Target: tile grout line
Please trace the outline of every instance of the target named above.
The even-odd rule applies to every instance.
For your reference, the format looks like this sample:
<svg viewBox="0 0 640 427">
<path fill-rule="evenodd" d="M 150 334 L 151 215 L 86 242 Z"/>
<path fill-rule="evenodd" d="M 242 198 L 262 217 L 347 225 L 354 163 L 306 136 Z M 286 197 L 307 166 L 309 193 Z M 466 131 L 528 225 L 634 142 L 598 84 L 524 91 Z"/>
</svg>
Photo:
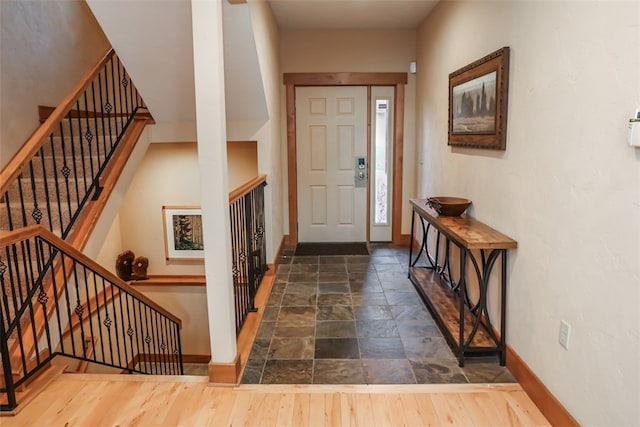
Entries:
<svg viewBox="0 0 640 427">
<path fill-rule="evenodd" d="M 404 263 L 408 262 L 400 251 L 393 250 L 386 252 L 383 248 L 383 253 L 377 257 L 370 256 L 367 263 L 367 267 L 362 270 L 358 269 L 351 271 L 348 266 L 357 264 L 348 262 L 348 256 L 343 256 L 340 264 L 344 265 L 344 271 L 346 275 L 349 304 L 350 310 L 352 314 L 355 331 L 355 342 L 358 347 L 359 363 L 363 370 L 364 376 L 364 364 L 363 353 L 361 343 L 366 336 L 362 336 L 357 327 L 358 323 L 357 308 L 368 307 L 372 304 L 363 304 L 363 300 L 358 302 L 362 305 L 356 306 L 355 304 L 351 272 L 356 273 L 362 273 L 363 277 L 366 277 L 368 273 L 375 272 L 375 277 L 377 282 L 380 286 L 379 292 L 386 302 L 384 306 L 389 309 L 390 318 L 398 332 L 398 336 L 393 336 L 392 338 L 399 340 L 403 351 L 404 357 L 400 359 L 396 358 L 387 359 L 374 357 L 372 361 L 379 360 L 404 360 L 404 365 L 408 370 L 404 369 L 406 374 L 411 373 L 414 383 L 418 384 L 425 383 L 443 382 L 442 373 L 438 372 L 438 369 L 448 369 L 451 353 L 447 352 L 448 356 L 443 359 L 437 358 L 416 359 L 416 363 L 423 363 L 428 367 L 432 362 L 436 363 L 435 367 L 429 369 L 436 369 L 435 373 L 432 372 L 433 378 L 433 382 L 430 380 L 419 381 L 418 375 L 407 350 L 407 342 L 411 341 L 413 335 L 402 335 L 398 322 L 398 317 L 403 312 L 391 309 L 396 306 L 402 306 L 409 308 L 414 306 L 422 308 L 418 311 L 424 312 L 425 307 L 421 304 L 406 303 L 407 294 L 415 292 L 412 287 L 405 291 L 403 287 L 397 287 L 393 286 L 389 287 L 382 286 L 382 282 L 387 279 L 394 280 L 393 275 L 398 274 L 406 280 L 406 270 L 402 267 Z M 290 286 L 291 273 L 298 271 L 293 265 L 304 264 L 303 260 L 299 263 L 295 263 L 295 255 L 287 262 L 280 265 L 288 265 L 288 271 L 284 273 L 285 267 L 280 274 L 280 282 L 284 281 L 284 287 L 278 303 L 277 301 L 277 312 L 274 320 L 273 329 L 270 335 L 270 340 L 262 371 L 260 374 L 259 384 L 263 381 L 266 366 L 266 362 L 270 360 L 269 355 L 271 351 L 276 328 L 287 292 L 293 290 Z M 312 306 L 314 311 L 313 338 L 313 354 L 311 366 L 311 383 L 315 384 L 317 372 L 317 362 L 315 350 L 318 340 L 318 328 L 320 320 L 318 318 L 321 296 L 320 292 L 322 267 L 321 257 L 317 256 L 314 262 L 318 266 L 314 269 L 316 276 L 313 283 L 315 283 L 315 300 Z M 467 369 L 459 370 L 454 367 L 454 371 L 449 371 L 452 379 L 460 373 L 465 382 L 472 383 L 470 375 L 472 371 Z M 496 371 L 499 373 L 481 372 L 473 372 L 477 383 L 483 376 L 493 375 L 493 383 L 501 379 L 504 372 Z M 426 337 L 422 336 L 416 336 L 415 339 L 422 337 L 427 339 L 431 342 L 439 337 L 427 335 Z M 390 304 L 394 301 L 388 301 L 389 292 L 395 295 L 396 304 Z M 394 262 L 388 264 L 379 257 L 393 258 Z M 373 258 L 378 258 L 383 262 L 379 263 L 373 262 Z M 414 321 L 419 322 L 417 318 L 411 319 L 409 317 L 408 322 Z M 331 273 L 336 271 L 330 268 L 325 273 Z M 398 299 L 400 296 L 395 294 L 404 294 L 404 299 Z M 426 313 L 430 320 L 433 322 L 432 316 Z M 444 365 L 438 365 L 437 363 L 447 362 Z M 360 293 L 361 295 L 365 296 L 368 292 Z M 434 354 L 438 354 L 439 350 L 435 350 Z M 299 268 L 303 273 L 305 268 Z M 334 294 L 335 292 L 328 291 L 329 294 Z M 344 294 L 344 292 L 338 292 L 338 294 Z M 328 320 L 335 320 L 330 317 Z M 374 317 L 371 321 L 377 320 Z M 302 273 L 300 277 L 305 277 Z M 375 335 L 369 338 L 375 338 Z M 330 357 L 326 360 L 332 360 Z M 365 383 L 368 383 L 364 377 Z M 445 379 L 444 382 L 450 382 Z M 332 264 L 328 262 L 325 264 Z"/>
</svg>

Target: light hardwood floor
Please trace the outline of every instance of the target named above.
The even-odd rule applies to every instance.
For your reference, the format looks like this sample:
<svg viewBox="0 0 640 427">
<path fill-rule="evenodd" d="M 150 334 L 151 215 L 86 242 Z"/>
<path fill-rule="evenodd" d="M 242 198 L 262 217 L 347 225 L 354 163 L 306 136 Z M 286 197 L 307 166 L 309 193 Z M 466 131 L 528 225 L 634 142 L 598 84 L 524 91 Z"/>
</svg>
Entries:
<svg viewBox="0 0 640 427">
<path fill-rule="evenodd" d="M 14 417 L 0 417 L 0 425 L 5 426 L 213 426 L 411 426 L 448 425 L 479 426 L 540 426 L 549 424 L 518 384 L 468 385 L 413 385 L 297 386 L 259 385 L 232 387 L 208 386 L 206 377 L 154 377 L 118 375 L 61 374 L 50 385 Z"/>
</svg>

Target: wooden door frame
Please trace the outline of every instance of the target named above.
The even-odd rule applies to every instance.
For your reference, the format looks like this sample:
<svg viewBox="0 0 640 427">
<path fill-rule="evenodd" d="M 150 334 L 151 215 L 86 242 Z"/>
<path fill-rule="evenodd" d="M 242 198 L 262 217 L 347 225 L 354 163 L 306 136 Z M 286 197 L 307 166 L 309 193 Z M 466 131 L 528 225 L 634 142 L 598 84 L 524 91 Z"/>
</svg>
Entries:
<svg viewBox="0 0 640 427">
<path fill-rule="evenodd" d="M 408 78 L 407 73 L 284 73 L 283 82 L 286 88 L 287 142 L 289 221 L 289 244 L 298 244 L 297 169 L 295 90 L 296 86 L 366 86 L 368 93 L 368 104 L 370 104 L 370 86 L 394 86 L 394 119 L 392 208 L 391 216 L 392 222 L 392 244 L 402 244 L 401 226 L 402 212 L 403 139 L 404 135 L 404 91 Z M 367 137 L 370 142 L 370 124 L 371 118 L 369 112 L 367 120 Z M 369 236 L 369 227 L 367 227 L 367 240 Z"/>
</svg>

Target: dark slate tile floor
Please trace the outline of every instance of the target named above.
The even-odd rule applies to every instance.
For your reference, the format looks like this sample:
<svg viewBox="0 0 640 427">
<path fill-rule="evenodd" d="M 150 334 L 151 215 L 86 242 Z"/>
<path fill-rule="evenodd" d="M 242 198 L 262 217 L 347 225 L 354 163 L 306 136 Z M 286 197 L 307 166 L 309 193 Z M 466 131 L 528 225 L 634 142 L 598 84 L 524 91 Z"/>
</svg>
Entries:
<svg viewBox="0 0 640 427">
<path fill-rule="evenodd" d="M 370 256 L 293 256 L 294 248 L 286 248 L 280 261 L 275 282 L 242 379 L 243 384 L 404 384 L 427 383 L 491 383 L 516 382 L 508 370 L 500 366 L 495 358 L 465 360 L 465 368 L 459 368 L 457 362 L 426 308 L 407 277 L 408 249 L 376 244 L 370 246 Z"/>
</svg>

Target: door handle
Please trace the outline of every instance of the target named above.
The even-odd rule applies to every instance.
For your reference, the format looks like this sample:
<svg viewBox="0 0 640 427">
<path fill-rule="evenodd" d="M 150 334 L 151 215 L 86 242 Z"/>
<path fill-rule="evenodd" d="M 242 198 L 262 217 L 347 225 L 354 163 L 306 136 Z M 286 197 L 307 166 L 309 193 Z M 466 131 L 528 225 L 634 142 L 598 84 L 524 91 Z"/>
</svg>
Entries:
<svg viewBox="0 0 640 427">
<path fill-rule="evenodd" d="M 356 188 L 366 188 L 367 184 L 367 161 L 366 157 L 359 156 L 355 158 L 355 163 L 354 180 Z"/>
</svg>

